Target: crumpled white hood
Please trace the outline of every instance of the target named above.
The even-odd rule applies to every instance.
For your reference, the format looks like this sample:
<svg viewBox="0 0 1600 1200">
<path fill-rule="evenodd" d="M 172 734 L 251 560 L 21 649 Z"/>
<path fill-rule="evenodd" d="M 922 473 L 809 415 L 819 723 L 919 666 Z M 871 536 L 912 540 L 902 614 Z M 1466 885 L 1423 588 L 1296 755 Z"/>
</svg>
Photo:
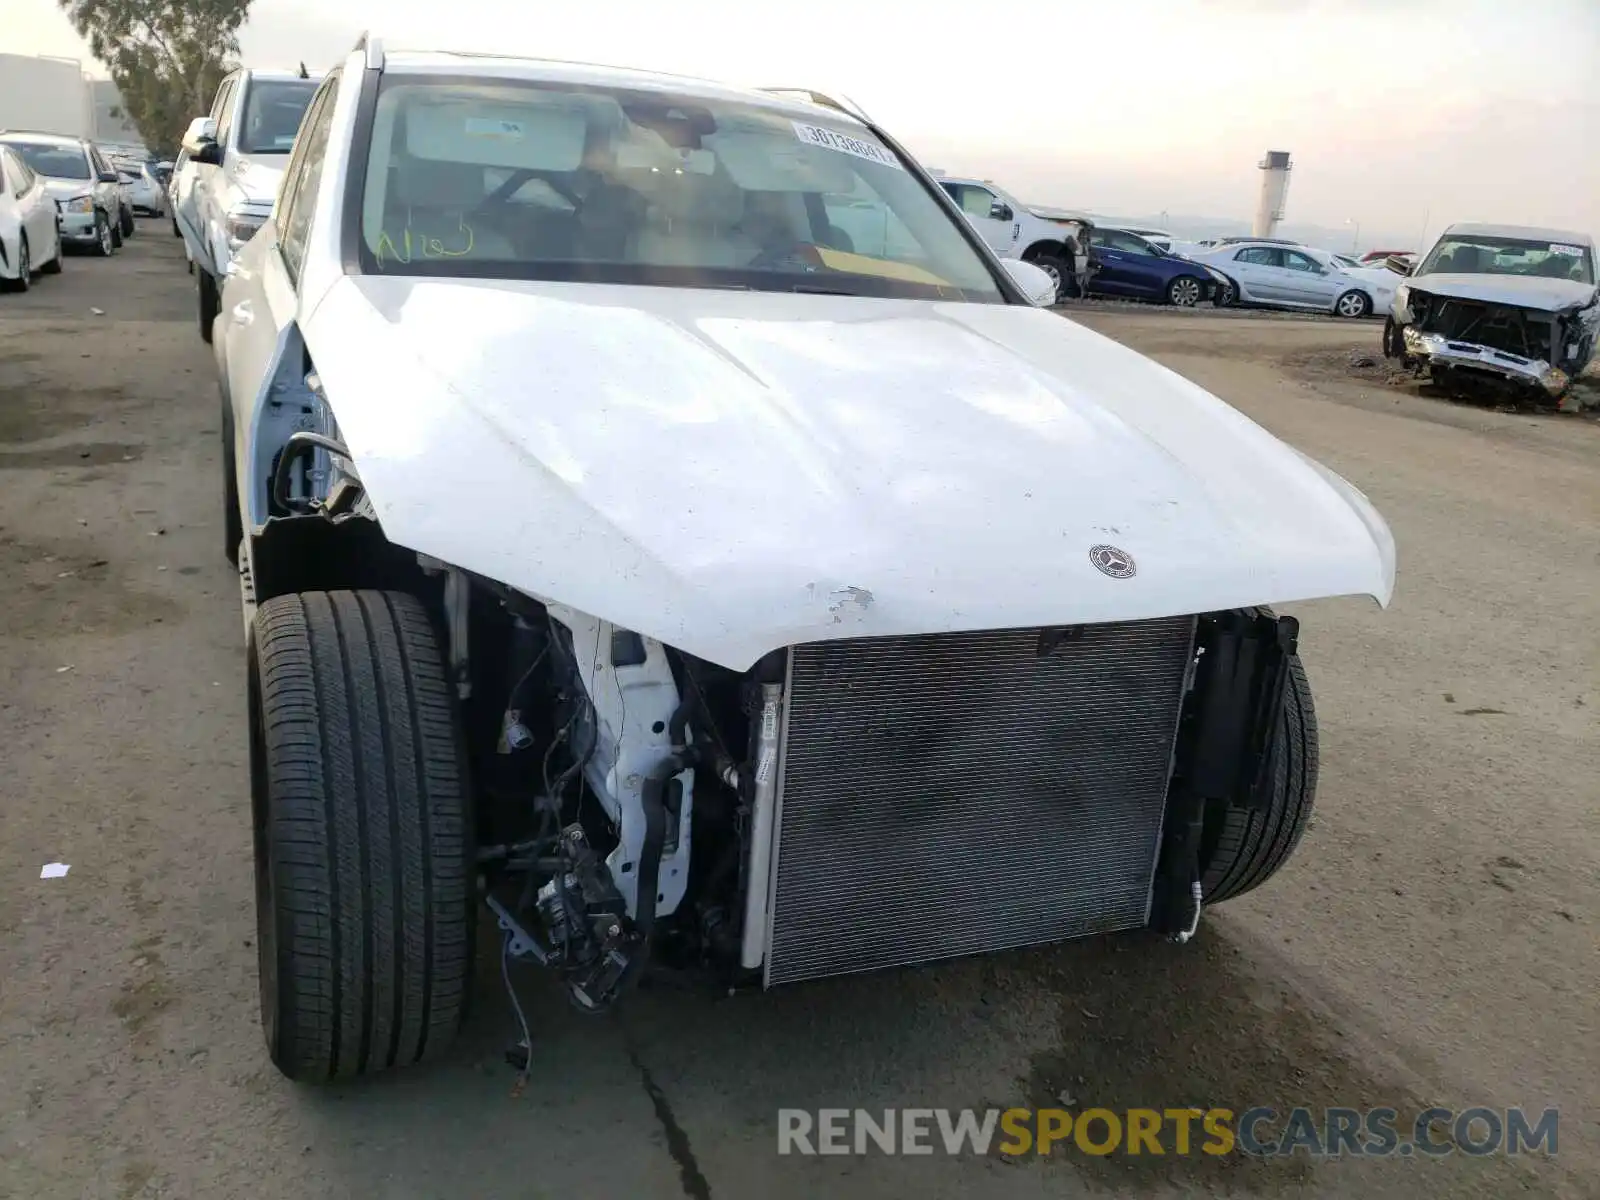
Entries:
<svg viewBox="0 0 1600 1200">
<path fill-rule="evenodd" d="M 1435 295 L 1539 309 L 1554 312 L 1584 307 L 1596 301 L 1595 285 L 1564 279 L 1473 273 L 1435 273 L 1414 276 L 1402 281 L 1417 289 Z"/>
<path fill-rule="evenodd" d="M 1181 377 L 1061 317 L 1028 308 L 662 288 L 340 277 L 306 324 L 306 340 L 388 538 L 400 544 L 616 622 L 736 670 L 781 645 L 830 638 L 1134 619 L 1345 593 L 1390 598 L 1395 560 L 1389 530 L 1357 491 Z M 1099 544 L 1131 555 L 1137 574 L 1114 579 L 1090 560 Z"/>
</svg>

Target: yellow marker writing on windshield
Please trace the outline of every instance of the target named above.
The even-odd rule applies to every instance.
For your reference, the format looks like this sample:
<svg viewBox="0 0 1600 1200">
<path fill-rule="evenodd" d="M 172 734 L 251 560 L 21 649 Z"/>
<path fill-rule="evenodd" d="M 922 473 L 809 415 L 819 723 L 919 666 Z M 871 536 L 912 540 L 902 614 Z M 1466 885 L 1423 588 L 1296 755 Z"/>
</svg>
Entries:
<svg viewBox="0 0 1600 1200">
<path fill-rule="evenodd" d="M 403 230 L 400 247 L 385 230 L 380 233 L 375 250 L 378 263 L 382 267 L 387 256 L 402 264 L 412 263 L 416 251 L 424 258 L 438 258 L 461 257 L 471 254 L 475 243 L 474 231 L 462 221 L 457 223 L 460 232 L 465 235 L 465 245 L 457 250 L 446 246 L 443 239 L 418 234 L 414 240 L 410 227 Z"/>
</svg>

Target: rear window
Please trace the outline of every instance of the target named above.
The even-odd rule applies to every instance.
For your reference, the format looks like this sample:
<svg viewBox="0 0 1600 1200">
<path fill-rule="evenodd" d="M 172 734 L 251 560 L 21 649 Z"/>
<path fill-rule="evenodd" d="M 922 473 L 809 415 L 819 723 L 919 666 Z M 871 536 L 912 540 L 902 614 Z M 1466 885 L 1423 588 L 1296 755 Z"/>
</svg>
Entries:
<svg viewBox="0 0 1600 1200">
<path fill-rule="evenodd" d="M 7 143 L 36 173 L 46 177 L 81 180 L 91 179 L 87 157 L 82 148 L 8 139 Z"/>
<path fill-rule="evenodd" d="M 941 201 L 863 126 L 735 100 L 709 100 L 664 92 L 479 80 L 414 80 L 390 75 L 382 83 L 372 122 L 361 224 L 364 268 L 371 272 L 595 281 L 991 301 L 1003 298 L 990 270 Z"/>
</svg>

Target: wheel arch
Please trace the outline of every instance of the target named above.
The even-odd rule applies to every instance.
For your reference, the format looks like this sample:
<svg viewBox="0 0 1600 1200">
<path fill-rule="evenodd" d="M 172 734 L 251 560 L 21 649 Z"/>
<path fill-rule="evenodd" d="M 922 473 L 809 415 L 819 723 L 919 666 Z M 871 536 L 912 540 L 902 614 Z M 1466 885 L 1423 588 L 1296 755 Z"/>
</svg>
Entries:
<svg viewBox="0 0 1600 1200">
<path fill-rule="evenodd" d="M 416 596 L 435 614 L 442 611 L 442 576 L 424 573 L 414 553 L 387 540 L 377 519 L 353 514 L 333 520 L 318 513 L 273 517 L 250 536 L 250 579 L 254 600 L 258 605 L 274 597 L 298 592 L 372 589 L 408 592 Z"/>
<path fill-rule="evenodd" d="M 1022 260 L 1030 262 L 1042 255 L 1048 255 L 1061 258 L 1069 250 L 1062 240 L 1040 239 L 1030 244 L 1023 252 L 1021 256 Z"/>
</svg>

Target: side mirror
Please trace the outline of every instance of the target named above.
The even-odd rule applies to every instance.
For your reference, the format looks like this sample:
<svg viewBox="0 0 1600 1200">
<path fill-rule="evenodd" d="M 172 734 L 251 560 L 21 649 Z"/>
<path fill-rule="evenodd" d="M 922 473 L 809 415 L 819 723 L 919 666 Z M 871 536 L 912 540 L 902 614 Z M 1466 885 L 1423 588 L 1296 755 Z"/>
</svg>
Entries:
<svg viewBox="0 0 1600 1200">
<path fill-rule="evenodd" d="M 221 165 L 223 161 L 223 150 L 221 145 L 214 140 L 201 142 L 191 153 L 190 160 L 197 163 L 208 165 Z"/>
<path fill-rule="evenodd" d="M 181 140 L 182 147 L 193 155 L 203 143 L 215 141 L 216 128 L 214 119 L 208 116 L 202 116 L 193 119 L 189 124 Z"/>
<path fill-rule="evenodd" d="M 1413 273 L 1414 265 L 1395 256 L 1391 256 L 1385 260 L 1385 266 L 1390 270 L 1405 276 L 1409 276 Z"/>
<path fill-rule="evenodd" d="M 1047 272 L 1034 264 L 1015 259 L 1001 259 L 1001 265 L 1031 304 L 1038 307 L 1049 307 L 1057 301 L 1057 281 Z"/>
<path fill-rule="evenodd" d="M 991 206 L 989 215 L 991 219 L 1011 222 L 1014 218 L 1014 213 L 1011 207 L 1003 202 L 996 201 Z"/>
<path fill-rule="evenodd" d="M 101 183 L 108 183 L 117 184 L 123 181 L 117 172 L 113 171 L 103 171 L 97 173 L 97 181 Z"/>
</svg>

